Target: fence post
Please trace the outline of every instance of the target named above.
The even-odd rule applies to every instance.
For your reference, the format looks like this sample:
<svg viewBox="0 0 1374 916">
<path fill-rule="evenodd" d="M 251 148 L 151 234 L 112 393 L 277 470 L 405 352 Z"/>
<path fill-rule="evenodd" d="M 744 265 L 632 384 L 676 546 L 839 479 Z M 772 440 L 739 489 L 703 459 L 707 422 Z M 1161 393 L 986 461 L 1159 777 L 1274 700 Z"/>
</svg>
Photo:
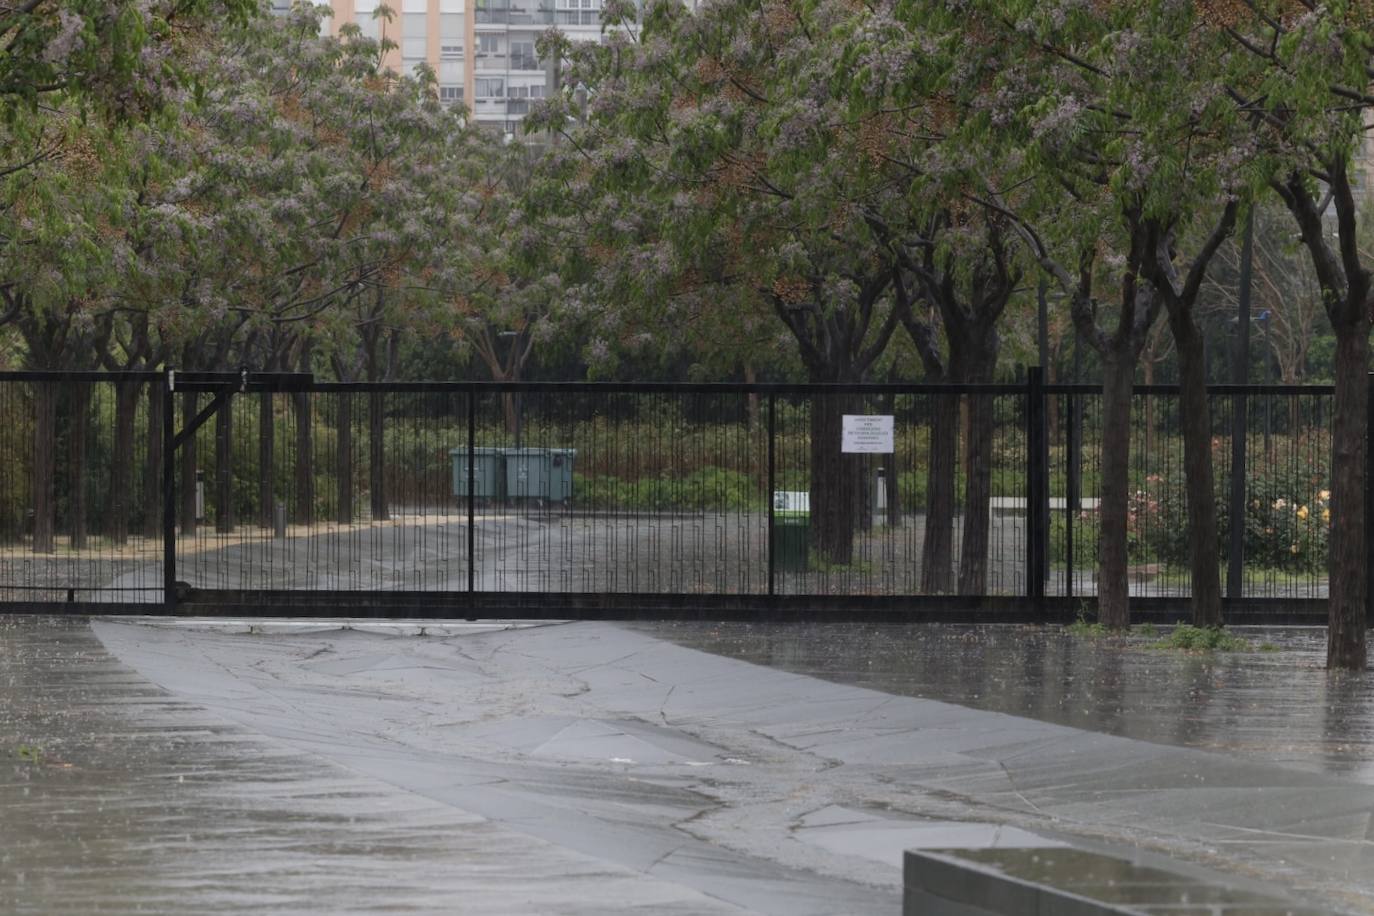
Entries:
<svg viewBox="0 0 1374 916">
<path fill-rule="evenodd" d="M 1234 395 L 1232 411 L 1231 474 L 1228 513 L 1229 534 L 1226 597 L 1228 605 L 1237 601 L 1243 596 L 1243 580 L 1245 509 L 1247 459 L 1248 394 L 1243 392 Z"/>
<path fill-rule="evenodd" d="M 1374 373 L 1370 373 L 1368 377 L 1369 391 L 1367 397 L 1367 418 L 1365 468 L 1365 501 L 1364 505 L 1366 566 L 1365 575 L 1367 626 L 1374 625 L 1374 492 L 1370 489 L 1374 481 L 1374 422 Z"/>
<path fill-rule="evenodd" d="M 475 591 L 475 413 L 476 391 L 475 387 L 469 387 L 467 393 L 467 543 L 468 589 L 471 604 L 471 597 Z"/>
<path fill-rule="evenodd" d="M 1027 403 L 1026 419 L 1027 427 L 1027 571 L 1026 594 L 1031 600 L 1038 615 L 1045 613 L 1045 585 L 1049 520 L 1048 491 L 1048 450 L 1046 420 L 1046 394 L 1044 388 L 1044 368 L 1039 366 L 1028 367 L 1026 391 Z"/>
<path fill-rule="evenodd" d="M 1076 453 L 1082 447 L 1078 440 L 1078 424 L 1077 419 L 1079 394 L 1073 392 L 1068 395 L 1068 408 L 1065 414 L 1065 438 L 1069 453 L 1066 465 L 1065 526 L 1065 595 L 1071 599 L 1074 595 L 1075 559 L 1074 528 L 1080 508 L 1081 499 L 1079 490 L 1078 457 Z"/>
<path fill-rule="evenodd" d="M 175 369 L 168 366 L 164 380 L 165 388 L 162 400 L 162 532 L 163 536 L 164 612 L 172 615 L 176 610 L 177 602 L 175 548 L 176 527 L 175 452 L 174 407 Z"/>
<path fill-rule="evenodd" d="M 767 557 L 768 595 L 775 595 L 775 567 L 774 544 L 775 509 L 775 422 L 776 418 L 775 407 L 775 394 L 770 391 L 768 396 L 767 419 L 767 433 L 768 437 L 767 454 L 767 491 L 766 498 L 768 510 L 767 523 Z"/>
</svg>

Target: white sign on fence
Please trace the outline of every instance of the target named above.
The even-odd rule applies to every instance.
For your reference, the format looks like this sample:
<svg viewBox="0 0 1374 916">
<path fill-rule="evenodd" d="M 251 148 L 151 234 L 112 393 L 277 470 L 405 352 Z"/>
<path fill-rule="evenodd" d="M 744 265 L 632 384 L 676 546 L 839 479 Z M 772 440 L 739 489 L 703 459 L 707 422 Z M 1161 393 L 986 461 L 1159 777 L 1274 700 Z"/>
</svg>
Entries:
<svg viewBox="0 0 1374 916">
<path fill-rule="evenodd" d="M 773 491 L 773 509 L 778 511 L 809 512 L 809 491 Z"/>
<path fill-rule="evenodd" d="M 888 454 L 894 452 L 894 417 L 890 415 L 844 415 L 842 431 L 842 453 L 865 453 Z"/>
</svg>

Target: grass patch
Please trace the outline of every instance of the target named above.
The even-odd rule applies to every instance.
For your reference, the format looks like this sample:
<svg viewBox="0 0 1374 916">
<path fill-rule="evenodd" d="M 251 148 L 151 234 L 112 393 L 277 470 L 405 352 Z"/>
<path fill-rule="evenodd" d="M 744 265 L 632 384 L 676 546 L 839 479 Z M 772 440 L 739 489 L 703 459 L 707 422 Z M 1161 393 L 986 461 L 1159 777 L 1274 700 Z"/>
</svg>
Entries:
<svg viewBox="0 0 1374 916">
<path fill-rule="evenodd" d="M 1188 624 L 1179 624 L 1167 638 L 1155 644 L 1154 648 L 1199 652 L 1245 652 L 1254 650 L 1252 645 L 1246 640 L 1230 633 L 1220 627 L 1198 627 Z"/>
<path fill-rule="evenodd" d="M 1075 621 L 1066 627 L 1067 632 L 1075 637 L 1091 639 L 1099 639 L 1108 636 L 1110 631 L 1102 622 L 1090 619 L 1089 614 L 1084 608 L 1080 607 Z"/>
<path fill-rule="evenodd" d="M 38 746 L 27 744 L 19 744 L 16 750 L 16 756 L 21 760 L 36 764 L 40 763 L 43 755 L 42 749 Z"/>
<path fill-rule="evenodd" d="M 819 551 L 811 550 L 808 556 L 808 570 L 824 574 L 831 574 L 850 573 L 860 575 L 870 575 L 874 573 L 876 567 L 873 561 L 856 559 L 847 564 L 830 560 Z"/>
</svg>

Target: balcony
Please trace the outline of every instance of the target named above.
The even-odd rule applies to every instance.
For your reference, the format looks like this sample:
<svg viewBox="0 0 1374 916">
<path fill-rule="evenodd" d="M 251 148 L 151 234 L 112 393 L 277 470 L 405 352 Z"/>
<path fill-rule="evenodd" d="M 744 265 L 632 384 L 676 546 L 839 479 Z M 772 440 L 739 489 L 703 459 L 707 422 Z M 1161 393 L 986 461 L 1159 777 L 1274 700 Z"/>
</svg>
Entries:
<svg viewBox="0 0 1374 916">
<path fill-rule="evenodd" d="M 489 4 L 474 8 L 475 22 L 480 25 L 485 24 L 542 26 L 551 24 L 563 26 L 600 26 L 602 12 L 598 9 L 554 9 L 542 6 L 536 7 L 524 7 L 499 4 Z"/>
<path fill-rule="evenodd" d="M 571 25 L 594 26 L 600 25 L 601 10 L 556 10 L 554 22 L 557 25 Z"/>
<path fill-rule="evenodd" d="M 517 7 L 494 6 L 482 7 L 475 8 L 475 23 L 480 24 L 531 25 L 548 25 L 553 23 L 554 19 L 552 10 Z"/>
</svg>

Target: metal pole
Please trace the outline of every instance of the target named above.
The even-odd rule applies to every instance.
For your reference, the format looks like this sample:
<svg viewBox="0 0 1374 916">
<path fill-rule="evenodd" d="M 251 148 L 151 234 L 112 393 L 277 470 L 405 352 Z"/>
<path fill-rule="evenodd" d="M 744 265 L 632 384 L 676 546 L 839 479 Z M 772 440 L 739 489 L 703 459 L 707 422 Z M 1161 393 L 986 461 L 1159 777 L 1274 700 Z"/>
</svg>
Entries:
<svg viewBox="0 0 1374 916">
<path fill-rule="evenodd" d="M 1071 405 L 1072 421 L 1070 425 L 1068 474 L 1070 485 L 1068 509 L 1072 512 L 1080 512 L 1082 453 L 1083 418 L 1083 398 L 1075 393 L 1072 398 Z M 1082 380 L 1082 350 L 1081 341 L 1076 334 L 1074 343 L 1072 377 L 1073 384 L 1080 384 Z"/>
<path fill-rule="evenodd" d="M 1038 318 L 1037 323 L 1037 334 L 1039 365 L 1044 368 L 1049 366 L 1048 321 L 1047 282 L 1042 274 L 1037 289 Z"/>
<path fill-rule="evenodd" d="M 1369 390 L 1367 406 L 1367 418 L 1365 468 L 1365 500 L 1364 513 L 1365 522 L 1364 531 L 1366 560 L 1366 595 L 1367 625 L 1374 626 L 1374 487 L 1370 487 L 1374 480 L 1374 445 L 1371 441 L 1371 434 L 1374 434 L 1374 373 L 1369 374 Z"/>
<path fill-rule="evenodd" d="M 1074 472 L 1075 460 L 1071 454 L 1066 482 L 1065 533 L 1065 595 L 1072 598 L 1074 593 L 1074 527 L 1080 503 L 1078 475 Z M 1078 431 L 1079 396 L 1072 392 L 1069 396 L 1069 408 L 1066 414 L 1067 429 L 1065 438 L 1072 453 L 1076 446 Z"/>
<path fill-rule="evenodd" d="M 1037 612 L 1043 613 L 1045 606 L 1044 601 L 1048 530 L 1048 504 L 1047 453 L 1045 410 L 1044 367 L 1036 366 L 1027 369 L 1027 488 L 1027 595 L 1034 602 Z"/>
<path fill-rule="evenodd" d="M 1231 479 L 1228 513 L 1229 538 L 1226 594 L 1228 601 L 1237 601 L 1243 596 L 1243 579 L 1248 410 L 1248 395 L 1239 392 L 1232 398 Z M 1247 217 L 1242 238 L 1238 298 L 1236 351 L 1233 372 L 1234 384 L 1248 385 L 1251 282 L 1253 251 L 1253 211 Z"/>
<path fill-rule="evenodd" d="M 165 377 L 165 389 L 162 407 L 162 466 L 164 609 L 167 614 L 175 613 L 177 603 L 175 548 L 176 526 L 175 453 L 174 408 L 175 370 L 168 366 Z"/>
<path fill-rule="evenodd" d="M 467 391 L 467 543 L 468 590 L 470 597 L 475 591 L 475 408 L 476 392 L 475 388 L 469 387 Z"/>
<path fill-rule="evenodd" d="M 775 595 L 775 567 L 774 544 L 775 510 L 775 422 L 776 418 L 774 393 L 770 392 L 768 396 L 767 421 L 768 442 L 767 447 L 768 456 L 767 463 L 767 503 L 768 507 L 767 528 L 767 551 L 768 595 Z"/>
</svg>

